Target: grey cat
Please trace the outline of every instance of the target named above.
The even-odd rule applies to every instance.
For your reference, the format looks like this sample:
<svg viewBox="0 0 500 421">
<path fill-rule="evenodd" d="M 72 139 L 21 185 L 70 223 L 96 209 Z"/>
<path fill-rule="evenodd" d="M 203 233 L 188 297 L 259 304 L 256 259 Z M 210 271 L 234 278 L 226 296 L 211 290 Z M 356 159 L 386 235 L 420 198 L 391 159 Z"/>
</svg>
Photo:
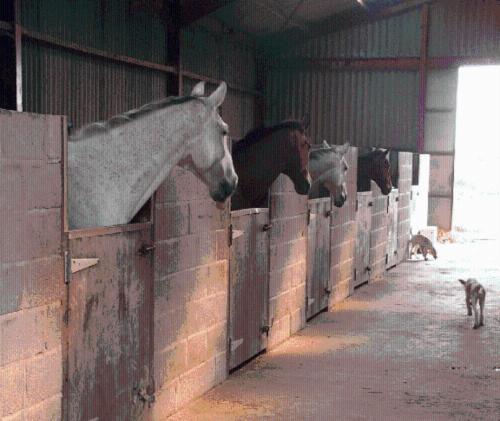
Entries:
<svg viewBox="0 0 500 421">
<path fill-rule="evenodd" d="M 425 260 L 427 260 L 427 254 L 431 254 L 437 260 L 437 254 L 435 249 L 431 241 L 426 237 L 420 234 L 412 236 L 409 242 L 408 248 L 409 254 L 409 259 L 411 259 L 414 254 L 419 253 L 423 255 Z"/>
</svg>

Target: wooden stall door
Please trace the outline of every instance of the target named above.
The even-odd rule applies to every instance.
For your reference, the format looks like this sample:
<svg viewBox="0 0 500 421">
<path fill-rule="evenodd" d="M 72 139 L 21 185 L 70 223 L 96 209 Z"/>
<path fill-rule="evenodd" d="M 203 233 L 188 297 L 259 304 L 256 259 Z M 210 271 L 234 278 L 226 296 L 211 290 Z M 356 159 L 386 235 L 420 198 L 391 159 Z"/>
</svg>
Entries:
<svg viewBox="0 0 500 421">
<path fill-rule="evenodd" d="M 269 252 L 269 209 L 245 209 L 231 212 L 232 236 L 232 245 L 230 249 L 230 314 L 229 318 L 230 344 L 230 364 L 228 368 L 233 369 L 256 355 L 267 347 L 268 318 Z"/>
<path fill-rule="evenodd" d="M 355 263 L 355 271 L 354 276 L 353 289 L 369 281 L 370 277 L 370 238 L 372 214 L 371 210 L 373 205 L 372 196 L 372 192 L 357 192 L 357 210 L 356 215 L 357 233 Z"/>
<path fill-rule="evenodd" d="M 73 421 L 101 420 L 118 421 L 141 419 L 149 419 L 149 401 L 153 395 L 152 370 L 152 342 L 151 337 L 152 327 L 153 261 L 152 250 L 146 250 L 152 243 L 151 224 L 138 224 L 115 228 L 119 229 L 143 228 L 124 232 L 109 232 L 105 235 L 92 234 L 80 236 L 69 232 L 69 259 L 80 259 L 95 258 L 99 259 L 97 264 L 70 275 L 68 296 L 67 349 L 67 381 L 65 387 L 65 419 Z M 67 271 L 71 272 L 71 260 L 67 260 Z"/>
<path fill-rule="evenodd" d="M 314 199 L 308 200 L 309 212 L 307 262 L 307 302 L 306 317 L 310 318 L 317 314 L 328 307 L 329 296 L 331 292 L 330 279 L 330 231 L 331 209 L 331 197 L 326 198 Z"/>
<path fill-rule="evenodd" d="M 398 240 L 397 236 L 398 230 L 398 190 L 393 188 L 387 197 L 388 202 L 387 209 L 388 218 L 387 225 L 387 231 L 388 229 L 387 238 L 386 265 L 386 269 L 389 269 L 395 266 L 398 262 L 397 254 L 398 246 Z"/>
</svg>

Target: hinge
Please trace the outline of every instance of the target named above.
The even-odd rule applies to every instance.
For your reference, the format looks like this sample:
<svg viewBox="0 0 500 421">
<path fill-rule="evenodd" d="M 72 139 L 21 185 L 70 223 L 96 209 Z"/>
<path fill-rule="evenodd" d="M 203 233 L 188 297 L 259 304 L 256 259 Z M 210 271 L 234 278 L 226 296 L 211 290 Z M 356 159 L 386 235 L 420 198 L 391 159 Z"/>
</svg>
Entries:
<svg viewBox="0 0 500 421">
<path fill-rule="evenodd" d="M 307 214 L 307 225 L 311 224 L 310 223 L 311 217 L 311 211 L 312 210 L 308 209 Z"/>
<path fill-rule="evenodd" d="M 389 209 L 390 196 L 388 194 L 387 199 L 387 206 L 386 213 L 388 213 Z"/>
<path fill-rule="evenodd" d="M 386 254 L 385 257 L 385 264 L 388 264 L 388 254 Z"/>
<path fill-rule="evenodd" d="M 359 203 L 358 199 L 356 199 L 355 206 L 355 211 L 357 212 L 359 207 Z"/>
<path fill-rule="evenodd" d="M 410 193 L 410 200 L 413 200 L 413 190 L 411 190 Z"/>
<path fill-rule="evenodd" d="M 231 247 L 233 242 L 233 226 L 231 223 L 228 228 L 228 247 Z"/>
<path fill-rule="evenodd" d="M 354 280 L 356 283 L 357 277 L 357 271 L 355 268 L 354 273 Z"/>
</svg>

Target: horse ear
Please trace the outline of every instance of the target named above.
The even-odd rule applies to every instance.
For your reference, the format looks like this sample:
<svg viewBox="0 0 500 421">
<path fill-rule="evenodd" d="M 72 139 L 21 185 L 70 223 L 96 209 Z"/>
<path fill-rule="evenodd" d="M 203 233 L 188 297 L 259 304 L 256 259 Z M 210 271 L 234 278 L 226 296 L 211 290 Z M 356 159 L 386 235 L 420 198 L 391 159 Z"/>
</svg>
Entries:
<svg viewBox="0 0 500 421">
<path fill-rule="evenodd" d="M 330 146 L 326 140 L 323 140 L 322 146 L 325 148 L 330 148 Z"/>
<path fill-rule="evenodd" d="M 310 122 L 310 115 L 308 112 L 307 114 L 303 116 L 302 123 L 304 129 L 307 130 L 309 128 Z"/>
<path fill-rule="evenodd" d="M 208 101 L 214 108 L 218 108 L 223 102 L 225 98 L 227 91 L 227 87 L 226 82 L 222 81 L 217 89 L 209 96 Z"/>
<path fill-rule="evenodd" d="M 465 286 L 465 281 L 462 279 L 458 279 L 458 280 L 461 284 Z"/>
<path fill-rule="evenodd" d="M 194 87 L 191 92 L 191 96 L 196 97 L 200 97 L 205 95 L 205 81 L 200 81 L 202 82 L 198 82 Z"/>
</svg>

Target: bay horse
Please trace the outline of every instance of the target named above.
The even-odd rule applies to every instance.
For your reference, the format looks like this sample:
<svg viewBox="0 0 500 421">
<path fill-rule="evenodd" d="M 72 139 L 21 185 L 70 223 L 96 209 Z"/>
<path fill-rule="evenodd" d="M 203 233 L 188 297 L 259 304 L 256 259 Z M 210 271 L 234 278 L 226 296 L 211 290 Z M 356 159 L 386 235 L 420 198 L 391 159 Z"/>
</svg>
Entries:
<svg viewBox="0 0 500 421">
<path fill-rule="evenodd" d="M 383 195 L 388 195 L 392 189 L 391 172 L 389 159 L 390 149 L 373 148 L 367 151 L 360 149 L 360 152 L 358 156 L 357 177 L 357 191 L 368 191 L 371 189 L 370 180 L 373 180 L 379 187 Z"/>
<path fill-rule="evenodd" d="M 233 196 L 231 205 L 233 210 L 256 207 L 267 207 L 268 190 L 279 175 L 284 173 L 291 179 L 298 194 L 304 195 L 308 193 L 311 185 L 311 178 L 308 170 L 310 142 L 306 135 L 304 123 L 297 120 L 288 120 L 270 127 L 263 127 L 252 130 L 242 139 L 234 144 L 232 151 L 233 162 L 239 178 L 238 186 Z"/>
<path fill-rule="evenodd" d="M 344 155 L 348 152 L 349 146 L 348 142 L 343 145 L 330 145 L 324 140 L 320 146 L 312 148 L 309 155 L 309 168 L 313 182 L 311 187 L 311 191 L 321 191 L 320 188 L 326 188 L 327 194 L 333 196 L 335 207 L 342 207 L 347 199 L 347 192 L 346 183 L 347 171 L 349 167 Z"/>
<path fill-rule="evenodd" d="M 182 97 L 169 97 L 113 117 L 106 121 L 86 125 L 70 136 L 68 144 L 68 213 L 69 225 L 71 229 L 98 226 L 105 226 L 128 223 L 169 175 L 174 166 L 178 164 L 194 173 L 209 189 L 210 195 L 215 202 L 224 202 L 236 188 L 238 180 L 227 144 L 228 125 L 221 119 L 217 109 L 225 99 L 227 87 L 223 81 L 210 96 L 205 97 L 204 82 L 200 82 L 193 89 L 190 96 Z"/>
</svg>

